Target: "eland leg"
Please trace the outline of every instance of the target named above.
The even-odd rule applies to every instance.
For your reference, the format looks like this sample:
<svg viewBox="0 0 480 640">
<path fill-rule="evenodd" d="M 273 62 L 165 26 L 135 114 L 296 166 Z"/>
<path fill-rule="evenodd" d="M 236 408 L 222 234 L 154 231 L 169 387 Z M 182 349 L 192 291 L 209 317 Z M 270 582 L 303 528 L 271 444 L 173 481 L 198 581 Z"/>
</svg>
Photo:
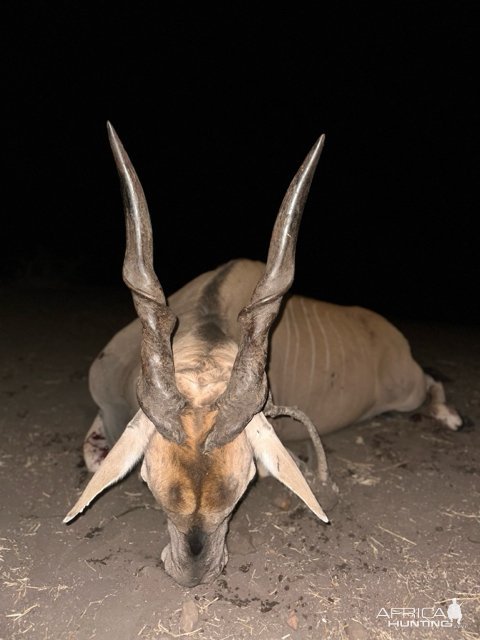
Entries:
<svg viewBox="0 0 480 640">
<path fill-rule="evenodd" d="M 462 419 L 455 409 L 446 403 L 446 398 L 444 388 L 442 383 L 435 380 L 429 375 L 425 373 L 427 397 L 427 402 L 424 411 L 428 416 L 433 418 L 448 428 L 455 431 L 461 427 L 462 423 Z"/>
</svg>

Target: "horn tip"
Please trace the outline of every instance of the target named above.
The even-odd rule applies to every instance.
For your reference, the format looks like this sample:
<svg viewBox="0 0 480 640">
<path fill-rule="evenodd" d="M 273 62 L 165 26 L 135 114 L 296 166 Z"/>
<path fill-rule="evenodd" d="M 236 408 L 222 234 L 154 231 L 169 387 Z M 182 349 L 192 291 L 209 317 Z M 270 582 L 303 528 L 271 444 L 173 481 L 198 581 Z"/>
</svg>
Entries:
<svg viewBox="0 0 480 640">
<path fill-rule="evenodd" d="M 308 175 L 312 176 L 315 170 L 323 150 L 325 139 L 325 134 L 322 134 L 316 141 L 310 150 L 310 151 L 302 166 L 301 171 L 303 170 Z"/>
<path fill-rule="evenodd" d="M 122 172 L 124 170 L 130 168 L 130 162 L 128 156 L 118 135 L 116 131 L 110 121 L 107 121 L 107 128 L 108 138 L 114 157 L 118 170 Z"/>
<path fill-rule="evenodd" d="M 118 136 L 113 126 L 109 120 L 107 120 L 106 126 L 109 139 L 112 142 L 118 142 L 119 140 Z"/>
<path fill-rule="evenodd" d="M 316 143 L 314 146 L 316 152 L 318 152 L 322 150 L 325 143 L 325 133 L 321 134 Z"/>
</svg>

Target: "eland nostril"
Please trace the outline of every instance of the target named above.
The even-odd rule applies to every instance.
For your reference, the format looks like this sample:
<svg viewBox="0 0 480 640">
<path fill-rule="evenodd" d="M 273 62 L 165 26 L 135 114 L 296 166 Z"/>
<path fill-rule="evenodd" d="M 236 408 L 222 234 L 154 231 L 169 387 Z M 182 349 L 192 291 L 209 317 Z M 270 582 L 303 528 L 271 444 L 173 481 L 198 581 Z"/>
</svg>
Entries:
<svg viewBox="0 0 480 640">
<path fill-rule="evenodd" d="M 192 555 L 197 556 L 201 553 L 204 547 L 206 539 L 206 535 L 201 528 L 195 526 L 190 529 L 187 535 L 187 541 Z"/>
</svg>

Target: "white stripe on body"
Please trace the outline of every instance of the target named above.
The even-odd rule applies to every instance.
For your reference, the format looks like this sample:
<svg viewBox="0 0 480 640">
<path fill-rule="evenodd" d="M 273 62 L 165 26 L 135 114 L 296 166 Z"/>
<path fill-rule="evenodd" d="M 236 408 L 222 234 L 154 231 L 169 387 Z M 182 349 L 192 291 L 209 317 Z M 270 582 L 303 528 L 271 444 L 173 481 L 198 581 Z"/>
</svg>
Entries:
<svg viewBox="0 0 480 640">
<path fill-rule="evenodd" d="M 340 383 L 339 390 L 342 393 L 345 389 L 345 383 L 346 361 L 346 356 L 344 342 L 340 333 L 334 323 L 331 319 L 328 313 L 325 315 L 325 319 L 329 321 L 331 326 L 333 330 L 336 335 L 338 343 L 340 348 L 341 360 L 341 367 L 339 385 Z"/>
<path fill-rule="evenodd" d="M 316 345 L 315 334 L 313 330 L 312 325 L 308 316 L 305 306 L 305 302 L 303 298 L 300 298 L 300 303 L 301 307 L 305 320 L 309 335 L 310 341 L 311 350 L 310 361 L 310 370 L 308 388 L 307 399 L 310 398 L 314 377 L 315 372 L 316 354 Z"/>
<path fill-rule="evenodd" d="M 288 372 L 288 367 L 290 347 L 291 337 L 291 331 L 289 313 L 289 305 L 286 305 L 284 314 L 286 330 L 286 342 L 284 358 L 284 363 L 282 381 L 282 392 L 280 397 L 285 397 L 285 393 L 287 388 Z"/>
<path fill-rule="evenodd" d="M 292 318 L 292 323 L 294 330 L 295 338 L 294 343 L 295 341 L 295 352 L 293 364 L 292 379 L 291 385 L 288 386 L 294 390 L 296 386 L 296 375 L 298 362 L 299 348 L 299 343 L 300 343 L 298 326 L 295 320 L 295 315 Z"/>
</svg>

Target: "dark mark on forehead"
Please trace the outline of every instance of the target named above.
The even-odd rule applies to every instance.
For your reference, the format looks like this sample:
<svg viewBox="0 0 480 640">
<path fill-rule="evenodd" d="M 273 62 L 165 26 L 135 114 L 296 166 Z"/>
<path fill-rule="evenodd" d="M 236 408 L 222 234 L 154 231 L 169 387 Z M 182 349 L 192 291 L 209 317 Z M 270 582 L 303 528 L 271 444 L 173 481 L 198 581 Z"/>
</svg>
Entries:
<svg viewBox="0 0 480 640">
<path fill-rule="evenodd" d="M 230 507 L 235 500 L 235 490 L 229 480 L 218 475 L 213 469 L 201 464 L 194 464 L 188 467 L 184 466 L 178 480 L 169 485 L 166 505 L 169 510 L 180 512 L 186 507 L 194 509 L 193 515 L 201 516 L 206 515 L 210 512 L 220 512 Z"/>
<path fill-rule="evenodd" d="M 180 482 L 174 482 L 169 488 L 169 493 L 168 498 L 169 506 L 173 511 L 177 508 L 181 508 L 184 501 L 182 497 L 182 486 Z"/>
</svg>

